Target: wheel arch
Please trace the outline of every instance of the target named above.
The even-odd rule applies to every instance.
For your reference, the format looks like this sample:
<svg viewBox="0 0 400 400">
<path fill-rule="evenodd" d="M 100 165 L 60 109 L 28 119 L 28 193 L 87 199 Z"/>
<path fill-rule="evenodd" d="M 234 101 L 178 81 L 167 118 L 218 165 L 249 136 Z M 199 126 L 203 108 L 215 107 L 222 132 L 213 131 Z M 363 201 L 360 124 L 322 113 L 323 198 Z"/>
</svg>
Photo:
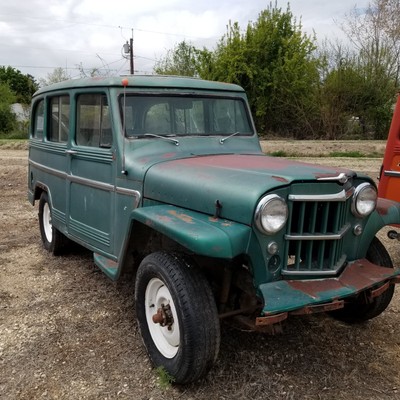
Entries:
<svg viewBox="0 0 400 400">
<path fill-rule="evenodd" d="M 40 182 L 36 182 L 35 185 L 34 189 L 32 193 L 32 205 L 34 205 L 36 200 L 40 200 L 40 198 L 43 192 L 47 193 L 49 199 L 51 204 L 52 204 L 52 198 L 51 193 L 47 185 L 44 184 Z"/>
<path fill-rule="evenodd" d="M 391 200 L 380 198 L 379 197 L 376 209 L 369 219 L 364 229 L 359 246 L 359 253 L 360 249 L 364 249 L 363 254 L 367 251 L 375 236 L 378 231 L 387 225 L 400 224 L 400 203 Z"/>
<path fill-rule="evenodd" d="M 162 250 L 185 253 L 210 259 L 221 260 L 232 260 L 246 254 L 251 234 L 251 228 L 245 225 L 211 217 L 193 211 L 181 209 L 170 205 L 160 205 L 162 206 L 146 207 L 137 209 L 132 212 L 127 234 L 125 236 L 125 242 L 121 250 L 121 272 L 126 272 L 137 266 L 145 255 L 155 251 Z"/>
<path fill-rule="evenodd" d="M 137 208 L 132 212 L 131 219 L 133 224 L 139 222 L 151 228 L 172 239 L 185 248 L 197 254 L 205 256 L 221 258 L 233 258 L 240 254 L 245 253 L 249 243 L 251 232 L 251 228 L 246 225 L 205 215 L 197 212 L 168 205 L 160 205 L 156 206 Z M 132 229 L 131 233 L 135 234 Z"/>
</svg>

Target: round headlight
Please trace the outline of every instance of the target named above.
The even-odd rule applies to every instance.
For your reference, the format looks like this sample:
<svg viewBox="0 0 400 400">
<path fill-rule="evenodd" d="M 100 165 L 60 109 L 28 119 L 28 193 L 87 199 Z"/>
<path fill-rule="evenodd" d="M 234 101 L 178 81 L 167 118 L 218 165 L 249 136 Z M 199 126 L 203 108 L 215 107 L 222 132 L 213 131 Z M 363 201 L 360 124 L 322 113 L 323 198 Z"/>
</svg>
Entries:
<svg viewBox="0 0 400 400">
<path fill-rule="evenodd" d="M 267 195 L 260 201 L 256 209 L 255 218 L 255 223 L 259 230 L 264 232 L 268 234 L 272 234 L 277 232 L 282 229 L 285 224 L 287 220 L 288 214 L 288 209 L 285 200 L 277 195 Z"/>
<path fill-rule="evenodd" d="M 353 195 L 352 210 L 353 214 L 357 217 L 365 217 L 372 213 L 375 209 L 377 201 L 377 192 L 374 186 L 368 183 L 361 183 L 355 190 L 354 197 Z"/>
</svg>

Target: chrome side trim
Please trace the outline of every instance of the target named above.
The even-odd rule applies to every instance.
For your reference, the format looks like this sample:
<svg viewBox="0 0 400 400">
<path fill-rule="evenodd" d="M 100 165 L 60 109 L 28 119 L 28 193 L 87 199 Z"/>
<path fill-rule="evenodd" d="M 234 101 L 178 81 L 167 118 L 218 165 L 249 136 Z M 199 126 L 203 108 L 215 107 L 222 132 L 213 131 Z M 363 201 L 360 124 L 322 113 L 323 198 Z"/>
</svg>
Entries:
<svg viewBox="0 0 400 400">
<path fill-rule="evenodd" d="M 47 167 L 34 161 L 30 160 L 29 159 L 29 164 L 42 171 L 61 178 L 66 179 L 67 179 L 67 173 L 63 172 L 64 171 L 57 170 L 53 168 Z"/>
<path fill-rule="evenodd" d="M 67 176 L 67 180 L 73 183 L 76 183 L 81 184 L 85 186 L 91 187 L 102 190 L 111 192 L 115 189 L 114 185 L 101 182 L 85 178 L 68 175 Z"/>
<path fill-rule="evenodd" d="M 116 193 L 123 195 L 125 195 L 135 197 L 135 200 L 134 207 L 137 208 L 140 202 L 141 198 L 141 194 L 140 192 L 136 190 L 119 187 L 116 187 Z"/>
<path fill-rule="evenodd" d="M 337 240 L 341 239 L 350 228 L 352 226 L 349 224 L 345 224 L 337 234 L 286 234 L 285 237 L 286 240 Z"/>
<path fill-rule="evenodd" d="M 72 182 L 95 188 L 102 190 L 113 192 L 114 191 L 119 194 L 135 197 L 135 207 L 137 207 L 140 201 L 141 197 L 141 193 L 137 190 L 120 187 L 115 187 L 114 185 L 101 182 L 85 178 L 78 177 L 69 175 L 66 173 L 43 165 L 29 159 L 29 164 L 33 166 L 39 170 L 50 174 L 66 180 Z"/>
<path fill-rule="evenodd" d="M 354 187 L 351 188 L 351 189 L 347 191 L 343 189 L 343 190 L 337 193 L 324 195 L 306 195 L 302 194 L 300 195 L 290 194 L 287 198 L 291 201 L 316 202 L 316 201 L 325 202 L 341 201 L 344 202 L 354 193 Z"/>
</svg>

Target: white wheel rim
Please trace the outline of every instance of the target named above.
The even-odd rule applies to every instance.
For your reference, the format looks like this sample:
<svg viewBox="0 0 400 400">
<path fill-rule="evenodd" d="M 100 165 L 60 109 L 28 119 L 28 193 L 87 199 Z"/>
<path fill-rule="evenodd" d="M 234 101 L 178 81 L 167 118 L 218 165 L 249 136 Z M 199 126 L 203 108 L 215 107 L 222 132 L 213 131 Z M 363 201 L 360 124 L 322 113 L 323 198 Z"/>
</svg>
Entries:
<svg viewBox="0 0 400 400">
<path fill-rule="evenodd" d="M 145 308 L 147 324 L 153 341 L 157 348 L 163 356 L 170 359 L 176 355 L 179 349 L 180 339 L 180 335 L 179 322 L 177 316 L 176 309 L 170 291 L 161 280 L 157 278 L 153 278 L 148 283 L 145 294 Z M 169 327 L 165 326 L 161 326 L 161 324 L 153 322 L 153 317 L 162 306 L 169 305 L 173 316 L 173 324 Z"/>
<path fill-rule="evenodd" d="M 46 202 L 43 207 L 43 218 L 42 216 L 43 222 L 43 227 L 46 238 L 46 239 L 50 244 L 52 241 L 53 235 L 51 219 L 51 213 L 50 208 L 47 202 Z"/>
</svg>

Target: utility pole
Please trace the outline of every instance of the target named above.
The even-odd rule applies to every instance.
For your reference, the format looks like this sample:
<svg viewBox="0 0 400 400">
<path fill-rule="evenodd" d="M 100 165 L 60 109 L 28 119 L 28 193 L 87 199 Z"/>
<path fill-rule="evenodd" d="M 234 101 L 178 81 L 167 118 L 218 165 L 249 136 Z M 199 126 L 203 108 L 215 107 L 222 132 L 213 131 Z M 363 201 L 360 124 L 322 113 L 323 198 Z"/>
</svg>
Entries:
<svg viewBox="0 0 400 400">
<path fill-rule="evenodd" d="M 129 45 L 130 51 L 130 74 L 133 75 L 134 73 L 134 68 L 133 51 L 133 29 L 132 31 L 132 36 L 130 40 L 130 47 Z"/>
<path fill-rule="evenodd" d="M 133 75 L 134 73 L 134 66 L 133 47 L 133 28 L 132 30 L 132 36 L 130 39 L 129 44 L 127 40 L 126 42 L 123 46 L 123 51 L 125 54 L 125 55 L 129 54 L 130 66 L 130 74 Z M 129 58 L 127 57 L 123 56 L 125 57 L 123 58 Z"/>
</svg>

